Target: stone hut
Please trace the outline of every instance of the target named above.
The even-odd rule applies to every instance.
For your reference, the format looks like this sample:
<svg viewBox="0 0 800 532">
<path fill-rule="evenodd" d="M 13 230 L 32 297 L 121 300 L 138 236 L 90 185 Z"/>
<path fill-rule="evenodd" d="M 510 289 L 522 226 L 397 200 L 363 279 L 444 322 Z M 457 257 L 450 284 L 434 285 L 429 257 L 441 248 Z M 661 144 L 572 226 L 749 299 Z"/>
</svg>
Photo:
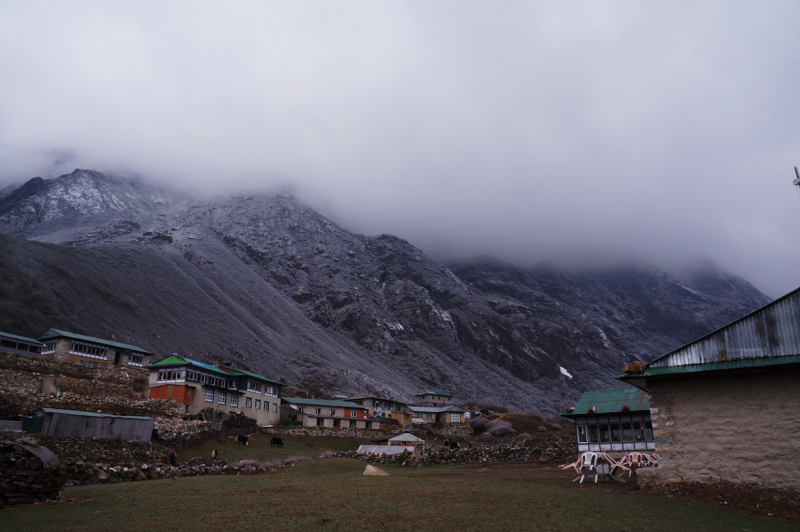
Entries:
<svg viewBox="0 0 800 532">
<path fill-rule="evenodd" d="M 659 465 L 649 480 L 657 484 L 684 481 L 710 482 L 724 480 L 742 484 L 753 483 L 768 487 L 798 489 L 800 476 L 797 436 L 800 431 L 800 289 L 701 338 L 617 377 L 648 392 L 656 448 L 660 456 Z"/>
</svg>

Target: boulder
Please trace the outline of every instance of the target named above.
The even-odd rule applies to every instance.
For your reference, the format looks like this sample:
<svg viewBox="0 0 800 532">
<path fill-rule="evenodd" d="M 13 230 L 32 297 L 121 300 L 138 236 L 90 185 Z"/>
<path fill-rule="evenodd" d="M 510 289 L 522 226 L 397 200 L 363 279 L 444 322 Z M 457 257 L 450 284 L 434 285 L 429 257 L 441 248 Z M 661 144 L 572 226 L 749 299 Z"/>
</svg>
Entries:
<svg viewBox="0 0 800 532">
<path fill-rule="evenodd" d="M 363 475 L 368 476 L 390 476 L 388 473 L 375 467 L 371 465 L 367 465 Z"/>
</svg>

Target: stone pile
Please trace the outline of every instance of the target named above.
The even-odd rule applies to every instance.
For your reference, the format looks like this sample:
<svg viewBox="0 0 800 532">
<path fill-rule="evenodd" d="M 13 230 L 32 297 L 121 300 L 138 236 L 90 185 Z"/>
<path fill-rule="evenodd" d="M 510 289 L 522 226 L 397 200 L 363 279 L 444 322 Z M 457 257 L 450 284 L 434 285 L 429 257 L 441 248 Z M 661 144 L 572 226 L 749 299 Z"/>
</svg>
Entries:
<svg viewBox="0 0 800 532">
<path fill-rule="evenodd" d="M 267 434 L 283 435 L 302 436 L 324 436 L 350 438 L 372 439 L 386 433 L 380 430 L 368 429 L 335 428 L 315 427 L 305 427 L 301 428 L 285 427 L 265 427 L 260 430 Z"/>
<path fill-rule="evenodd" d="M 60 498 L 63 487 L 68 480 L 68 474 L 58 462 L 45 465 L 42 460 L 24 448 L 8 443 L 1 443 L 0 448 L 0 508 L 16 504 L 27 504 L 49 500 L 55 500 Z"/>
</svg>

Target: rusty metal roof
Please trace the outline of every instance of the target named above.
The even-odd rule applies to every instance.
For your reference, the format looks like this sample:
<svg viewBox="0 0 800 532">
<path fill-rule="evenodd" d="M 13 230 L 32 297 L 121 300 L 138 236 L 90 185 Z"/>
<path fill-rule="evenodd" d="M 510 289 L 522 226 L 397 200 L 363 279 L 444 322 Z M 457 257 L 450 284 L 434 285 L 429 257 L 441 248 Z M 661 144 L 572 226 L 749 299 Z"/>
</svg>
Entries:
<svg viewBox="0 0 800 532">
<path fill-rule="evenodd" d="M 737 360 L 777 357 L 784 357 L 788 355 L 800 355 L 800 288 L 731 323 L 686 345 L 653 360 L 647 365 L 648 369 L 712 363 Z"/>
<path fill-rule="evenodd" d="M 628 373 L 622 375 L 618 377 L 627 381 L 643 378 L 667 375 L 729 370 L 755 368 L 774 366 L 781 366 L 795 364 L 800 364 L 800 355 L 786 355 L 788 356 L 768 357 L 764 357 L 745 359 L 739 359 L 698 364 L 691 364 L 676 366 L 647 367 L 643 373 L 636 374 Z"/>
<path fill-rule="evenodd" d="M 637 388 L 631 386 L 623 388 L 594 390 L 589 390 L 583 393 L 571 412 L 562 412 L 560 416 L 569 418 L 579 416 L 606 414 L 617 414 L 623 412 L 623 405 L 628 405 L 629 409 L 625 412 L 649 411 L 649 397 L 645 392 Z M 594 405 L 595 411 L 590 413 L 589 409 Z"/>
</svg>

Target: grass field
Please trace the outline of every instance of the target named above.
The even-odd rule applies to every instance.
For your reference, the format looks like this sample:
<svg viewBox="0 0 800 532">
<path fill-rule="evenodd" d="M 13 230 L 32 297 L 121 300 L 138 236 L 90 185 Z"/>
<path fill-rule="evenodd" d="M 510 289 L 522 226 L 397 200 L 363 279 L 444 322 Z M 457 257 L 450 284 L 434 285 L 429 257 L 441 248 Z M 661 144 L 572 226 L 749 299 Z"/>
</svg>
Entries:
<svg viewBox="0 0 800 532">
<path fill-rule="evenodd" d="M 652 497 L 571 484 L 569 473 L 535 464 L 500 464 L 488 466 L 445 466 L 416 469 L 382 466 L 392 477 L 362 477 L 365 463 L 347 459 L 326 459 L 301 463 L 282 472 L 259 476 L 201 477 L 69 488 L 64 494 L 75 502 L 12 508 L 0 512 L 0 529 L 11 531 L 140 531 L 254 530 L 307 531 L 536 531 L 781 531 L 798 530 L 798 526 L 769 521 L 704 504 L 676 498 Z"/>
</svg>

